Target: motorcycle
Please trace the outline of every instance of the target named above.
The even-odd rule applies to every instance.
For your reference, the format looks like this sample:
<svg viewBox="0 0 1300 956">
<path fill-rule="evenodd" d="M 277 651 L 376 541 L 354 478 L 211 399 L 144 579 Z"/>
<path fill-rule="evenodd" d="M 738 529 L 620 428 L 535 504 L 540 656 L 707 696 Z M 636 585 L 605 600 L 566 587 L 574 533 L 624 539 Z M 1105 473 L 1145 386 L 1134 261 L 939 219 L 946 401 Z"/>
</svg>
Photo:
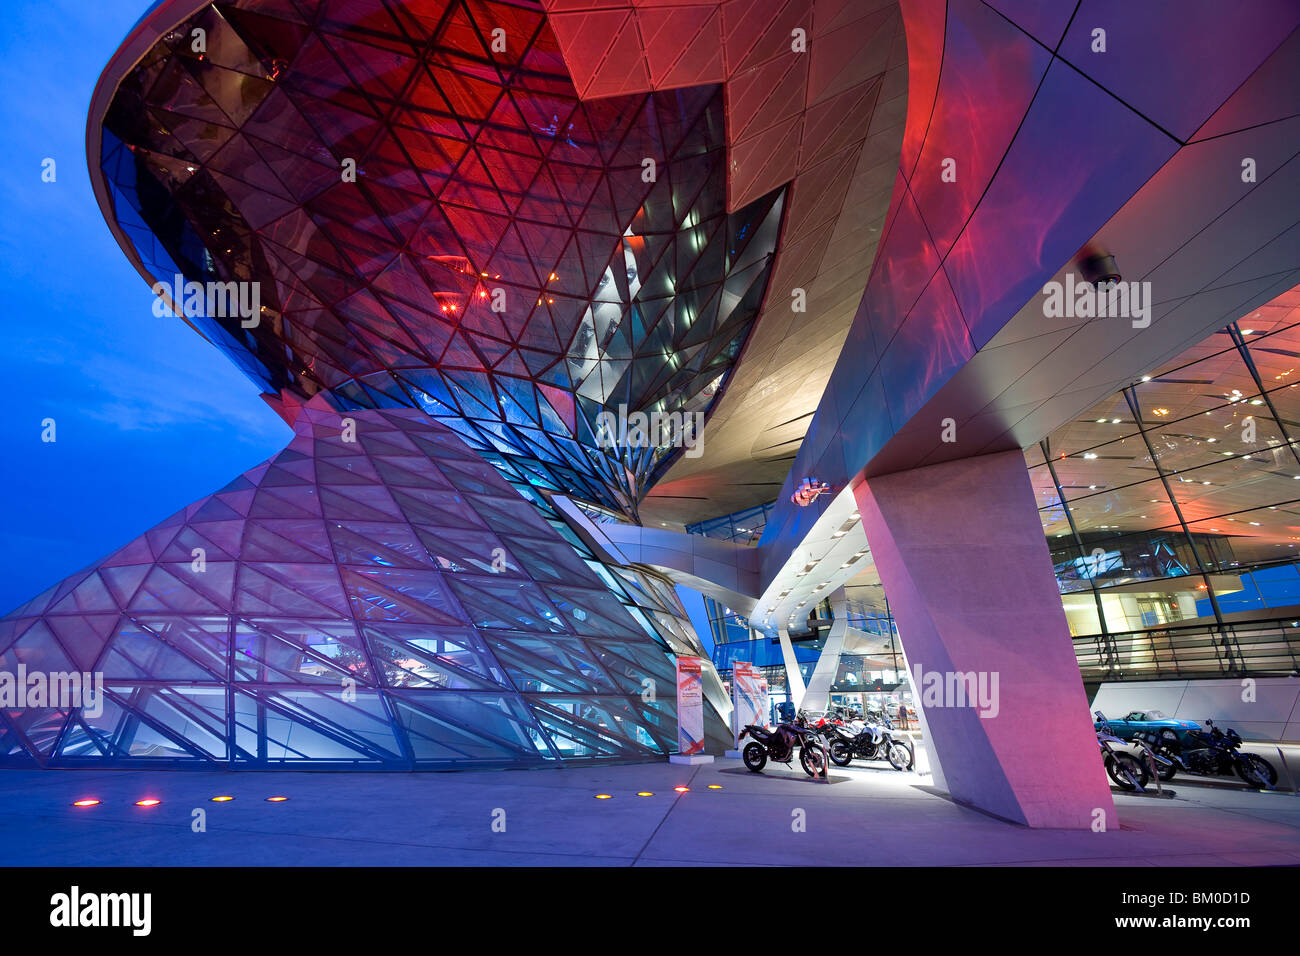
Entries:
<svg viewBox="0 0 1300 956">
<path fill-rule="evenodd" d="M 1178 771 L 1205 776 L 1230 776 L 1234 773 L 1251 786 L 1268 789 L 1275 787 L 1278 778 L 1275 768 L 1265 759 L 1255 754 L 1241 753 L 1242 738 L 1233 728 L 1225 732 L 1207 720 L 1208 731 L 1185 731 L 1181 733 L 1170 728 L 1139 733 L 1135 737 L 1151 747 L 1159 762 L 1158 773 L 1162 781 L 1171 780 Z"/>
<path fill-rule="evenodd" d="M 838 766 L 848 766 L 854 757 L 869 760 L 885 758 L 898 771 L 910 770 L 914 763 L 914 753 L 910 744 L 893 736 L 893 726 L 886 716 L 881 723 L 865 726 L 856 733 L 840 725 L 832 724 L 827 726 L 830 760 Z"/>
<path fill-rule="evenodd" d="M 1117 745 L 1122 748 L 1128 746 L 1128 742 L 1114 735 L 1105 717 L 1099 711 L 1094 714 L 1098 723 L 1096 735 L 1107 774 L 1115 785 L 1126 791 L 1144 791 L 1150 781 L 1150 772 L 1145 764 L 1133 754 L 1123 750 L 1117 750 L 1111 745 Z"/>
<path fill-rule="evenodd" d="M 748 736 L 752 740 L 742 749 L 742 759 L 747 769 L 756 773 L 762 771 L 769 759 L 779 763 L 790 764 L 797 748 L 801 766 L 807 774 L 813 777 L 825 776 L 827 768 L 825 747 L 820 735 L 814 730 L 791 723 L 781 723 L 773 730 L 757 725 L 746 725 L 740 735 L 741 741 Z"/>
</svg>

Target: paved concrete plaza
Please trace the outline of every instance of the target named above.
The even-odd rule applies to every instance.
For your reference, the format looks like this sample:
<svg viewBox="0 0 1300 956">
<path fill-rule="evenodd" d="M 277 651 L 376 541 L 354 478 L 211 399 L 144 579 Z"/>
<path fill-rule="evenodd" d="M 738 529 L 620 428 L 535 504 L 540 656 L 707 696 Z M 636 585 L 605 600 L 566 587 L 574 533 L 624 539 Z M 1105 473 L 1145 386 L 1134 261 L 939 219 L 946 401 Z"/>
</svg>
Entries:
<svg viewBox="0 0 1300 956">
<path fill-rule="evenodd" d="M 534 866 L 777 865 L 1300 865 L 1300 798 L 1289 792 L 1255 793 L 1231 784 L 1175 781 L 1176 799 L 1115 795 L 1121 826 L 1104 832 L 1025 829 L 959 806 L 927 789 L 928 776 L 894 771 L 883 763 L 834 768 L 831 784 L 779 770 L 753 776 L 734 759 L 696 768 L 653 763 L 556 770 L 409 774 L 333 773 L 213 773 L 112 771 L 10 772 L 0 773 L 0 862 L 6 865 L 530 865 Z M 206 810 L 206 832 L 193 832 L 193 810 Z M 87 809 L 70 806 L 80 798 L 98 798 L 102 804 Z M 162 801 L 150 809 L 132 805 L 145 797 Z M 234 796 L 230 803 L 209 802 L 216 795 Z M 504 833 L 492 826 L 504 810 Z M 266 803 L 267 796 L 287 796 L 285 803 Z M 804 833 L 793 828 L 798 816 L 805 821 Z"/>
</svg>

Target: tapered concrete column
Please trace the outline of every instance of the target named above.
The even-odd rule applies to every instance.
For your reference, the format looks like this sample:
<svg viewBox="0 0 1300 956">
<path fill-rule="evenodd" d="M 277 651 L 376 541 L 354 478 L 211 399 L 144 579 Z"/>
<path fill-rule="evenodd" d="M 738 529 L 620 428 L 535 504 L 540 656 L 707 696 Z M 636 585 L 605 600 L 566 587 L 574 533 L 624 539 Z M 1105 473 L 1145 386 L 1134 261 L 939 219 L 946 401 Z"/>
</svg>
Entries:
<svg viewBox="0 0 1300 956">
<path fill-rule="evenodd" d="M 832 612 L 834 616 L 822 649 L 809 680 L 800 706 L 805 709 L 824 711 L 828 708 L 830 689 L 838 673 L 845 637 L 848 629 L 847 614 L 847 601 L 845 592 L 842 587 L 831 595 Z"/>
<path fill-rule="evenodd" d="M 1038 827 L 1090 828 L 1098 810 L 1104 811 L 1107 829 L 1116 826 L 1113 803 L 1090 722 L 1088 707 L 1023 454 L 1014 450 L 874 478 L 855 489 L 863 525 L 910 664 L 915 687 L 924 708 L 930 745 L 939 757 L 948 791 L 955 799 L 1008 819 Z"/>
<path fill-rule="evenodd" d="M 779 643 L 785 667 L 787 682 L 787 690 L 790 700 L 797 710 L 801 707 L 805 695 L 806 689 L 788 631 L 784 626 L 778 628 Z"/>
</svg>

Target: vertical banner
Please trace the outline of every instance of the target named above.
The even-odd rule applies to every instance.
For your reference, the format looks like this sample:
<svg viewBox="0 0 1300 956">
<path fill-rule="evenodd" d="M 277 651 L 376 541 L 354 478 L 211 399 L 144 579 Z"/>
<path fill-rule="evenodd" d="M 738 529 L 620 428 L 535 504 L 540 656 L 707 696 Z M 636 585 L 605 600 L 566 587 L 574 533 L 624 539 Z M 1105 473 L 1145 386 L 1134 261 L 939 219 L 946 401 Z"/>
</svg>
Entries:
<svg viewBox="0 0 1300 956">
<path fill-rule="evenodd" d="M 702 754 L 704 743 L 702 692 L 702 659 L 694 657 L 677 657 L 676 662 L 679 753 L 683 756 Z"/>
<path fill-rule="evenodd" d="M 733 741 L 735 748 L 739 750 L 739 735 L 745 726 L 750 724 L 765 725 L 767 721 L 767 713 L 765 683 L 758 668 L 750 663 L 734 661 L 732 675 L 733 719 Z"/>
</svg>

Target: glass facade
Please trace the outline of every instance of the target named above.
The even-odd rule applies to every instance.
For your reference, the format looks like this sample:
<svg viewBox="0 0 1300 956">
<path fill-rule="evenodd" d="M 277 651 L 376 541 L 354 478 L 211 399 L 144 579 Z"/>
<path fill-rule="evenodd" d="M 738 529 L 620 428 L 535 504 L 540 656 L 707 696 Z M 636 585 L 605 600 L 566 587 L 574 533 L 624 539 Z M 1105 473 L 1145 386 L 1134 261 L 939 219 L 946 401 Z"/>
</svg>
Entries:
<svg viewBox="0 0 1300 956">
<path fill-rule="evenodd" d="M 746 617 L 708 596 L 703 596 L 714 645 L 713 661 L 720 674 L 729 674 L 734 660 L 744 661 L 763 667 L 784 665 L 778 643 L 751 628 Z M 687 533 L 734 542 L 748 546 L 756 546 L 772 507 L 771 503 L 686 526 Z"/>
<path fill-rule="evenodd" d="M 1194 346 L 1169 363 L 1102 402 L 1024 453 L 1084 681 L 1300 674 L 1300 372 L 1300 303 L 1283 296 Z M 766 639 L 753 641 L 744 617 L 709 602 L 720 672 L 739 658 L 779 667 L 779 648 Z M 850 584 L 851 628 L 884 636 L 889 616 L 880 582 L 865 573 Z M 896 676 L 883 646 L 860 657 L 846 653 L 832 691 Z M 740 541 L 761 525 L 770 506 L 694 525 L 687 530 Z M 815 658 L 820 640 L 795 641 L 802 668 Z"/>
<path fill-rule="evenodd" d="M 1284 300 L 1261 308 L 1111 397 L 1025 453 L 1084 680 L 1148 679 L 1243 674 L 1293 674 L 1300 668 L 1300 391 L 1300 324 Z"/>
<path fill-rule="evenodd" d="M 901 645 L 877 575 L 869 569 L 847 586 L 845 609 L 850 630 L 831 689 L 831 704 L 860 707 L 867 703 L 896 705 L 899 692 L 907 693 Z M 704 598 L 714 641 L 713 661 L 720 674 L 728 681 L 734 661 L 746 661 L 760 667 L 769 684 L 770 697 L 777 703 L 788 698 L 784 659 L 777 638 L 751 628 L 745 616 L 709 598 Z M 772 503 L 687 526 L 686 532 L 755 546 L 761 537 Z M 791 644 L 804 682 L 811 677 L 835 612 L 829 599 L 824 599 L 810 612 L 807 629 L 791 635 Z"/>
<path fill-rule="evenodd" d="M 188 300 L 168 303 L 250 377 L 288 421 L 307 407 L 360 417 L 376 410 L 414 410 L 458 435 L 461 448 L 515 489 L 514 505 L 466 500 L 501 536 L 522 508 L 549 542 L 548 561 L 567 560 L 656 666 L 571 646 L 565 634 L 522 635 L 510 651 L 481 641 L 519 695 L 588 694 L 595 668 L 608 668 L 620 693 L 655 669 L 654 685 L 672 697 L 671 656 L 701 654 L 700 642 L 670 581 L 647 569 L 616 567 L 598 560 L 551 506 L 549 492 L 567 493 L 598 520 L 635 520 L 639 501 L 713 405 L 759 312 L 781 230 L 783 187 L 728 212 L 724 101 L 719 84 L 581 101 L 541 4 L 449 1 L 418 11 L 373 0 L 331 6 L 263 0 L 207 5 L 164 34 L 118 82 L 103 118 L 98 171 L 125 245 L 152 281 L 254 285 L 261 306 L 255 322 Z M 409 722 L 377 666 L 399 635 L 377 636 L 331 619 L 344 669 L 377 682 L 369 716 L 389 726 L 362 732 L 369 749 L 296 748 L 275 743 L 260 704 L 241 719 L 243 697 L 209 687 L 199 696 L 212 711 L 204 744 L 137 723 L 145 706 L 115 716 L 126 744 L 96 733 L 69 749 L 79 715 L 51 714 L 49 740 L 11 727 L 9 756 L 47 764 L 92 759 L 210 760 L 257 767 L 297 759 L 393 767 L 438 767 L 667 752 L 676 741 L 641 726 L 641 717 L 593 701 L 546 699 L 594 727 L 596 737 L 572 747 L 538 698 L 516 699 L 530 747 L 467 748 L 461 728 L 448 723 L 443 751 L 434 722 Z M 291 617 L 299 610 L 290 592 L 276 592 L 256 619 L 244 620 L 238 601 L 208 623 L 212 641 L 283 655 L 292 667 L 326 681 L 338 677 L 321 661 L 299 667 L 294 656 L 317 647 L 297 614 L 271 644 L 265 632 L 281 599 Z M 473 595 L 459 576 L 443 590 L 463 611 L 454 622 L 412 611 L 441 658 L 451 656 L 463 626 L 508 629 L 522 607 L 491 578 Z M 409 573 L 349 522 L 328 534 L 356 540 L 333 557 L 348 586 L 364 580 L 384 595 Z M 263 537 L 278 561 L 287 545 L 253 522 L 248 552 L 227 542 L 226 558 L 251 579 Z M 336 743 L 370 719 L 320 706 L 306 724 L 326 726 Z M 10 628 L 0 647 L 18 661 L 54 635 Z M 448 519 L 460 559 L 479 552 L 475 532 Z M 524 602 L 548 624 L 557 598 L 547 587 Z M 720 698 L 706 701 L 706 733 L 721 741 Z M 611 436 L 598 426 L 612 414 L 634 434 Z M 231 666 L 227 680 L 280 681 Z M 637 430 L 638 412 L 671 425 Z M 579 620 L 598 627 L 589 594 Z M 59 610 L 32 604 L 27 619 Z M 474 573 L 454 555 L 452 571 Z"/>
<path fill-rule="evenodd" d="M 326 391 L 337 408 L 414 407 L 446 424 L 512 480 L 594 501 L 632 517 L 650 485 L 683 446 L 671 429 L 620 442 L 604 440 L 599 414 L 679 416 L 707 412 L 722 389 L 761 306 L 780 231 L 784 192 L 781 188 L 728 213 L 724 105 L 720 84 L 581 101 L 540 5 L 499 2 L 452 3 L 434 20 L 368 0 L 311 11 L 292 0 L 266 0 L 255 5 L 212 4 L 164 36 L 121 82 L 105 117 L 100 166 L 116 219 L 149 275 L 170 287 L 176 274 L 197 282 L 258 282 L 263 315 L 257 327 L 200 311 L 187 319 L 269 394 L 305 398 Z M 192 49 L 195 28 L 206 30 L 206 50 Z M 504 31 L 504 50 L 491 48 L 494 29 Z"/>
<path fill-rule="evenodd" d="M 578 759 L 660 757 L 676 749 L 674 678 L 669 652 L 630 595 L 635 581 L 612 581 L 577 553 L 540 514 L 454 433 L 414 410 L 351 412 L 352 440 L 339 413 L 320 401 L 301 409 L 289 448 L 0 620 L 0 672 L 45 675 L 51 696 L 0 710 L 0 766 L 142 766 L 270 768 L 433 769 L 543 765 Z M 100 701 L 53 696 L 54 684 L 68 674 L 95 675 L 103 683 Z M 711 747 L 725 745 L 717 714 L 706 725 Z"/>
<path fill-rule="evenodd" d="M 712 660 L 729 693 L 732 666 L 737 660 L 754 664 L 767 681 L 770 708 L 769 721 L 776 721 L 776 705 L 790 699 L 783 655 L 777 638 L 750 628 L 748 618 L 705 595 L 704 600 L 714 644 Z M 687 526 L 687 533 L 731 541 L 751 547 L 758 544 L 773 504 L 766 504 Z M 795 657 L 805 682 L 811 675 L 820 650 L 804 640 L 793 644 Z"/>
</svg>

